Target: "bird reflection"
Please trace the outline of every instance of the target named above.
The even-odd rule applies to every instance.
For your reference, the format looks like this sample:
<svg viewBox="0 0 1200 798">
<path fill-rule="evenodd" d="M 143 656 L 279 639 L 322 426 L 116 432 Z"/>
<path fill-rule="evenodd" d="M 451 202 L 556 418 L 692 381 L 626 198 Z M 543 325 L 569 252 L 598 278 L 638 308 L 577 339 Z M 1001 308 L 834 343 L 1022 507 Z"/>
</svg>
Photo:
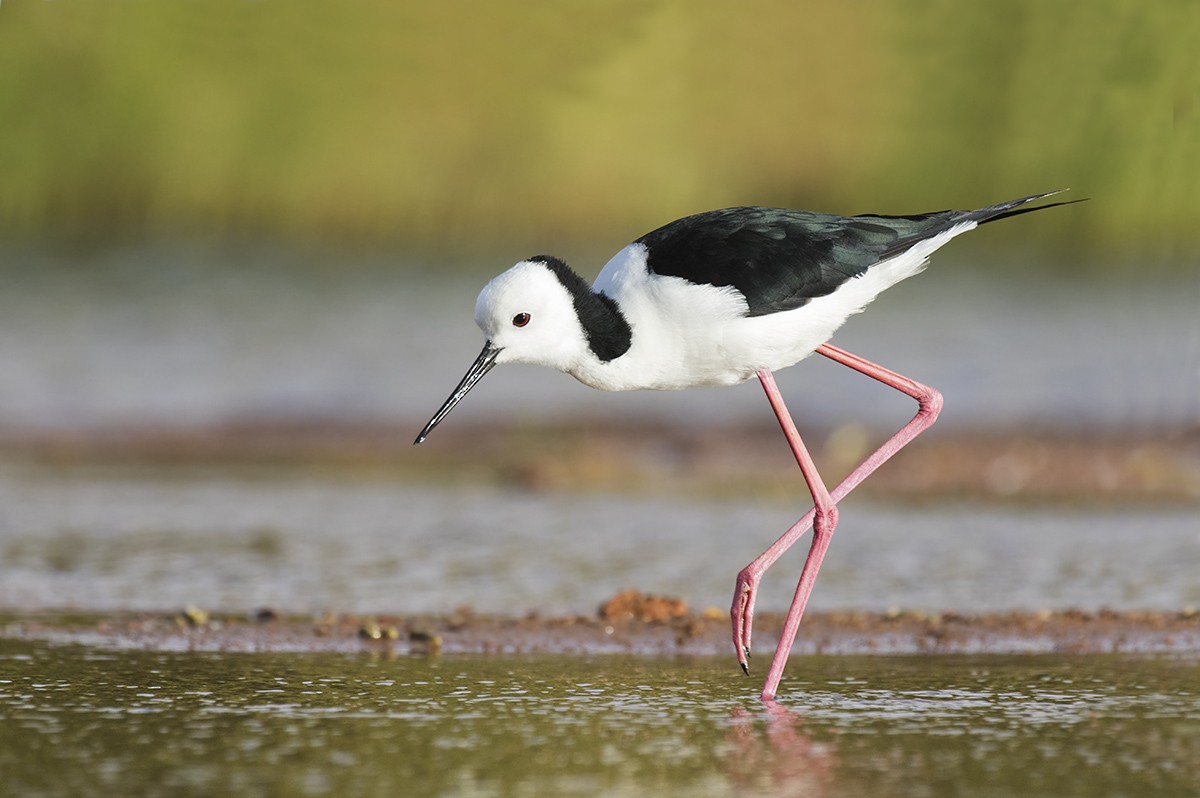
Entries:
<svg viewBox="0 0 1200 798">
<path fill-rule="evenodd" d="M 728 762 L 730 781 L 739 790 L 767 791 L 775 796 L 823 796 L 831 791 L 838 762 L 835 740 L 814 740 L 802 716 L 794 710 L 774 700 L 763 701 L 762 710 L 748 710 L 743 707 L 736 707 L 731 714 L 733 720 L 728 737 L 731 749 Z"/>
</svg>

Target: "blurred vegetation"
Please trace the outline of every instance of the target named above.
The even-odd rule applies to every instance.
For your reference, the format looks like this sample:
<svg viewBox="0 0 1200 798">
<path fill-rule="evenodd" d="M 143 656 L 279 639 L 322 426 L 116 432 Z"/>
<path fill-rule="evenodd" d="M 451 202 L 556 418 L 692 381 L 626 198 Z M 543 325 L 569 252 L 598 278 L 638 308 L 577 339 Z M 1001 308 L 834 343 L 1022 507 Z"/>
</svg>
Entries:
<svg viewBox="0 0 1200 798">
<path fill-rule="evenodd" d="M 608 247 L 685 213 L 732 204 L 773 204 L 843 212 L 911 212 L 971 206 L 1065 186 L 1093 201 L 1052 217 L 1028 217 L 1024 238 L 1090 253 L 1148 253 L 1181 263 L 1200 248 L 1199 3 L 1141 0 L 961 2 L 548 2 L 498 3 L 284 0 L 179 2 L 7 0 L 0 8 L 0 235 L 86 243 L 145 236 L 243 235 L 470 252 L 498 244 L 540 248 L 572 240 Z"/>
</svg>

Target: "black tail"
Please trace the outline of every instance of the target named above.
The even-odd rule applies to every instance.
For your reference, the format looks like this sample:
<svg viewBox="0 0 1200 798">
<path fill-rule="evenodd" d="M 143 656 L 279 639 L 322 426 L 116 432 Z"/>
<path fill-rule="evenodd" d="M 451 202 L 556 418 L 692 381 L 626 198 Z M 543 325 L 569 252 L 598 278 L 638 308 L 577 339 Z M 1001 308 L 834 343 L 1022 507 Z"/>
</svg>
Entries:
<svg viewBox="0 0 1200 798">
<path fill-rule="evenodd" d="M 1062 193 L 1064 189 L 1025 197 L 969 211 L 949 210 L 917 215 L 897 217 L 866 215 L 857 219 L 904 221 L 911 223 L 899 236 L 879 252 L 877 260 L 882 261 L 902 253 L 918 242 L 930 238 L 964 223 L 973 221 L 981 224 L 1044 209 L 1086 201 L 1085 199 L 1050 203 L 1031 207 L 1022 207 L 1036 200 Z"/>
<path fill-rule="evenodd" d="M 960 220 L 973 220 L 983 224 L 1023 214 L 1055 207 L 1087 201 L 1088 198 L 1056 202 L 1029 207 L 1023 207 L 1028 203 L 1040 199 L 1062 193 L 1069 189 L 1063 189 L 1030 196 L 962 213 Z"/>
</svg>

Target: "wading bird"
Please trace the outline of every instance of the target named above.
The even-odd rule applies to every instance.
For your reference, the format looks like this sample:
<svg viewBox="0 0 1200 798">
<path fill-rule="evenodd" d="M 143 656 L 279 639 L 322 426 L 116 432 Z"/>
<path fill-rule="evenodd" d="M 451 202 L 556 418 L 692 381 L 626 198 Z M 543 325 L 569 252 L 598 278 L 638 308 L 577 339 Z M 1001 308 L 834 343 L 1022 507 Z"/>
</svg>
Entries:
<svg viewBox="0 0 1200 798">
<path fill-rule="evenodd" d="M 828 343 L 834 332 L 882 291 L 924 269 L 931 254 L 953 238 L 984 223 L 1068 203 L 1027 204 L 1059 192 L 1048 192 L 968 211 L 953 210 L 906 216 L 865 215 L 849 217 L 767 207 L 734 207 L 687 216 L 644 235 L 618 252 L 603 268 L 591 287 L 560 259 L 541 255 L 522 261 L 488 282 L 476 301 L 475 318 L 487 341 L 460 384 L 415 439 L 420 444 L 494 365 L 512 362 L 539 364 L 566 372 L 590 387 L 611 391 L 733 385 L 757 376 L 788 441 L 813 500 L 814 507 L 738 575 L 731 612 L 733 641 L 740 665 L 747 674 L 756 591 L 764 573 L 811 525 L 813 540 L 762 691 L 763 700 L 773 699 L 818 571 L 838 521 L 838 501 L 937 419 L 943 397 L 935 390 Z M 915 398 L 919 412 L 831 491 L 827 489 L 780 395 L 772 373 L 796 363 L 815 352 Z"/>
</svg>

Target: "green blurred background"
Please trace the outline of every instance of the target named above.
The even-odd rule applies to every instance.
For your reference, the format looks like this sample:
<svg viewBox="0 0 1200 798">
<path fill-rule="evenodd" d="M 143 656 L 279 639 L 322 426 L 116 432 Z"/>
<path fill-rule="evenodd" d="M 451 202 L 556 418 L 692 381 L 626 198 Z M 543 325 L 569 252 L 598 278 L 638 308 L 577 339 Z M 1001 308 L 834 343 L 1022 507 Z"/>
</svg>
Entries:
<svg viewBox="0 0 1200 798">
<path fill-rule="evenodd" d="M 566 2 L 476 3 L 237 1 L 175 2 L 6 0 L 0 8 L 0 233 L 8 239 L 94 247 L 121 241 L 183 237 L 254 238 L 471 256 L 498 248 L 526 254 L 569 242 L 604 252 L 670 219 L 706 208 L 739 204 L 783 205 L 839 212 L 905 213 L 972 206 L 1065 186 L 1091 203 L 1022 222 L 1018 240 L 1081 254 L 1062 261 L 1067 270 L 1142 268 L 1148 263 L 1185 270 L 1200 244 L 1200 130 L 1196 83 L 1200 65 L 1200 3 L 1134 0 L 1002 2 Z"/>
</svg>

